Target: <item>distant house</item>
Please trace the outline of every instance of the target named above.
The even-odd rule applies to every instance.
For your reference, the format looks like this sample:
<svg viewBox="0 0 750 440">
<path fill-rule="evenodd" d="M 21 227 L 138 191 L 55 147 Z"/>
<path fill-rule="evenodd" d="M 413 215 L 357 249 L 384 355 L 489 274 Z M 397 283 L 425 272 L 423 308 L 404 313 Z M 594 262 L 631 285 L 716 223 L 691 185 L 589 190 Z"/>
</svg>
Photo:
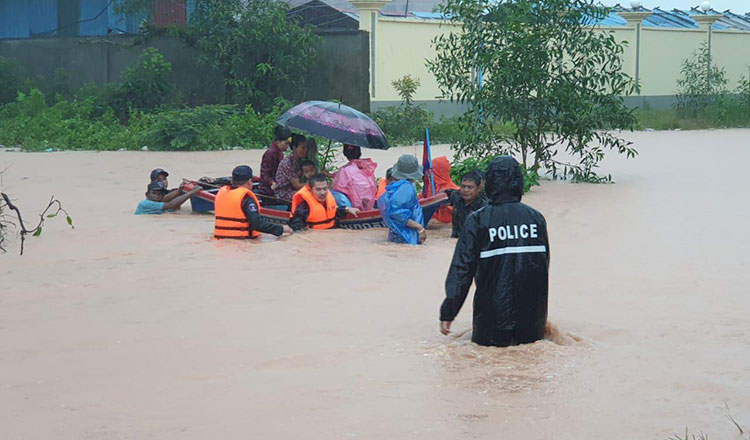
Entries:
<svg viewBox="0 0 750 440">
<path fill-rule="evenodd" d="M 72 37 L 77 36 L 103 36 L 113 34 L 136 34 L 140 25 L 148 16 L 137 14 L 121 14 L 116 11 L 117 0 L 0 0 L 0 38 Z M 154 23 L 161 26 L 177 23 L 185 23 L 193 7 L 193 0 L 156 0 L 152 19 Z"/>
</svg>

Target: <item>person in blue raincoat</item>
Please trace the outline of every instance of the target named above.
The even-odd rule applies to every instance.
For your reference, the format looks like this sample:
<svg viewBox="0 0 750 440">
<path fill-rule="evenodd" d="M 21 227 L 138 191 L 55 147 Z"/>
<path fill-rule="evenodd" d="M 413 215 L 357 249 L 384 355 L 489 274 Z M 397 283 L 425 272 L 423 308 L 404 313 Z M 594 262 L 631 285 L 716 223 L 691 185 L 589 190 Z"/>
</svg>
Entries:
<svg viewBox="0 0 750 440">
<path fill-rule="evenodd" d="M 422 173 L 417 158 L 412 155 L 402 155 L 392 170 L 392 178 L 396 180 L 386 187 L 386 191 L 378 200 L 377 205 L 385 222 L 389 229 L 388 241 L 416 245 L 424 242 L 426 238 L 422 208 L 419 204 L 415 187 L 413 181 L 422 180 Z"/>
</svg>

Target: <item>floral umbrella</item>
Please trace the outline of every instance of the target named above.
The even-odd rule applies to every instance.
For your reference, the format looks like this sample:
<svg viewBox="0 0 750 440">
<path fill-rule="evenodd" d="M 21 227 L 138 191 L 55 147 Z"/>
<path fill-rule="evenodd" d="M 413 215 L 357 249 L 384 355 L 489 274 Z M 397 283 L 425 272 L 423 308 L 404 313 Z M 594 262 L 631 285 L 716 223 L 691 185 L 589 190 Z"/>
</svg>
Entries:
<svg viewBox="0 0 750 440">
<path fill-rule="evenodd" d="M 342 143 L 361 147 L 385 150 L 389 148 L 385 135 L 378 125 L 368 116 L 350 107 L 339 103 L 320 101 L 307 101 L 296 106 L 284 113 L 277 121 L 281 125 Z"/>
</svg>

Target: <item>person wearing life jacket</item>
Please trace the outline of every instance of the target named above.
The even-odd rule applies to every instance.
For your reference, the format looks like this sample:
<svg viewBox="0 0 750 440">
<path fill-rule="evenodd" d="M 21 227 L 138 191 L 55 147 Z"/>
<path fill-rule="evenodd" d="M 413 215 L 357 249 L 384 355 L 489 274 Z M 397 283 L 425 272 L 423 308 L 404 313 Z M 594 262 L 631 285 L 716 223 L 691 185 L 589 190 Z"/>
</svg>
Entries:
<svg viewBox="0 0 750 440">
<path fill-rule="evenodd" d="M 387 185 L 389 185 L 394 182 L 392 175 L 393 168 L 388 168 L 385 177 L 380 179 L 378 185 L 376 196 L 376 201 L 385 193 Z M 377 207 L 377 204 L 374 206 Z"/>
<path fill-rule="evenodd" d="M 214 237 L 218 239 L 246 239 L 259 237 L 260 233 L 265 233 L 280 236 L 286 232 L 291 234 L 293 232 L 289 226 L 269 223 L 263 220 L 259 214 L 260 204 L 255 194 L 251 191 L 252 185 L 252 169 L 246 165 L 241 165 L 234 168 L 232 172 L 232 181 L 231 186 L 225 186 L 220 189 L 215 198 L 215 222 Z"/>
<path fill-rule="evenodd" d="M 328 188 L 328 180 L 323 174 L 315 174 L 308 180 L 308 184 L 295 193 L 292 199 L 292 217 L 289 224 L 294 231 L 298 231 L 308 229 L 329 229 L 336 226 L 336 220 L 348 214 L 352 214 L 356 217 L 359 212 L 358 208 L 348 207 L 339 207 Z"/>
</svg>

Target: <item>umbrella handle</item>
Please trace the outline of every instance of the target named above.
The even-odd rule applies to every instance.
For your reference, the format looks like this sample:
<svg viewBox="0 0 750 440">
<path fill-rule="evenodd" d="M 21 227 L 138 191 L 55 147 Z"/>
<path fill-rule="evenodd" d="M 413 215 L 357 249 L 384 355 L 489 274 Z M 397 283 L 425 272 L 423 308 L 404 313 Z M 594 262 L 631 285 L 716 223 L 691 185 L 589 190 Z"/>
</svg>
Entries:
<svg viewBox="0 0 750 440">
<path fill-rule="evenodd" d="M 329 138 L 329 141 L 326 149 L 324 155 L 323 159 L 323 163 L 321 166 L 321 172 L 326 169 L 325 167 L 329 152 L 330 152 L 332 142 Z"/>
</svg>

